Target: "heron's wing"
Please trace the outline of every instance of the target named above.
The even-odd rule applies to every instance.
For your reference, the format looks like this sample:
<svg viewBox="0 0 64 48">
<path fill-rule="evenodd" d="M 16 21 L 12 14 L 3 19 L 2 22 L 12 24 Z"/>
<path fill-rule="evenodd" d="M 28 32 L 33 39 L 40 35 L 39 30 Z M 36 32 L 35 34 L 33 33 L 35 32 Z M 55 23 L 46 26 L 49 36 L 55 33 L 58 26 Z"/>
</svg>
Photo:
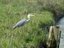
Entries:
<svg viewBox="0 0 64 48">
<path fill-rule="evenodd" d="M 16 23 L 15 27 L 14 25 L 13 28 L 15 28 L 21 26 L 22 26 L 27 22 L 25 18 Z"/>
</svg>

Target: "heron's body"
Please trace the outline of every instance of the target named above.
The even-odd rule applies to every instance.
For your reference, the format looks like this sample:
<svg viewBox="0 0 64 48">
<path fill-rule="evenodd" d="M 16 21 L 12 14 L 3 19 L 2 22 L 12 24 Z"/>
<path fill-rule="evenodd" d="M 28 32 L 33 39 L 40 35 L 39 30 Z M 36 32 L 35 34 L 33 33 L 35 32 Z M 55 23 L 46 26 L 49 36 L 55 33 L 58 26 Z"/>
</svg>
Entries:
<svg viewBox="0 0 64 48">
<path fill-rule="evenodd" d="M 14 28 L 22 26 L 28 22 L 30 20 L 28 20 L 24 18 L 25 19 L 23 19 L 18 22 L 17 23 L 15 26 L 12 27 Z"/>
<path fill-rule="evenodd" d="M 28 19 L 25 18 L 16 23 L 17 24 L 13 26 L 13 30 L 14 29 L 17 27 L 23 26 L 25 24 L 30 20 L 30 15 L 28 15 Z"/>
</svg>

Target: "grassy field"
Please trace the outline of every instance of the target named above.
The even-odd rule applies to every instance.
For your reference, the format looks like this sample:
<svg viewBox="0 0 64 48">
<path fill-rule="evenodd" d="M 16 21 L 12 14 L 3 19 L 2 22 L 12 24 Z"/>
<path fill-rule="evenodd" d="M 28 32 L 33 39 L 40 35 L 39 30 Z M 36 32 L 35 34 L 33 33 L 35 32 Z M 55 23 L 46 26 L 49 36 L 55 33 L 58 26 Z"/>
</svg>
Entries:
<svg viewBox="0 0 64 48">
<path fill-rule="evenodd" d="M 23 0 L 0 0 L 0 48 L 39 48 L 41 43 L 39 42 L 45 42 L 47 38 L 46 36 L 47 34 L 47 29 L 44 28 L 44 27 L 52 25 L 54 21 L 53 20 L 53 14 L 50 12 L 42 9 L 42 6 L 38 5 L 37 2 L 38 1 L 31 0 L 33 1 L 25 0 L 27 1 Z M 22 19 L 27 17 L 28 12 L 29 13 L 31 13 L 35 15 L 35 16 L 31 18 L 30 22 L 29 22 L 25 25 L 19 28 L 16 28 L 14 31 L 12 28 L 14 24 L 17 24 L 15 23 Z"/>
</svg>

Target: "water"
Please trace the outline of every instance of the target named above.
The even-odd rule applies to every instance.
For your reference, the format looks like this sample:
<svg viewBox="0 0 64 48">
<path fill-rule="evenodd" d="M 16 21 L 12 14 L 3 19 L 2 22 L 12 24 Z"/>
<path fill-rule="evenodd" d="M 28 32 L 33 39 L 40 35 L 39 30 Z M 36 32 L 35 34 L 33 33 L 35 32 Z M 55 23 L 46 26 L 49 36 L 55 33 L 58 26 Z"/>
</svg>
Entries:
<svg viewBox="0 0 64 48">
<path fill-rule="evenodd" d="M 64 48 L 64 16 L 58 23 L 59 27 L 60 25 L 61 34 L 60 43 L 59 48 Z"/>
</svg>

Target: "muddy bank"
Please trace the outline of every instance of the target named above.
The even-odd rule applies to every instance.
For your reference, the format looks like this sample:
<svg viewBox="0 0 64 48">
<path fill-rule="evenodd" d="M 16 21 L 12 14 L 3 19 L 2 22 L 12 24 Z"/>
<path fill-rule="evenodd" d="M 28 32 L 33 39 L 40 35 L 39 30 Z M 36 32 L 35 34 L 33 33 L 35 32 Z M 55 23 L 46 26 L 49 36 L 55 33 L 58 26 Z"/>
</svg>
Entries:
<svg viewBox="0 0 64 48">
<path fill-rule="evenodd" d="M 54 10 L 50 11 L 53 13 L 53 18 L 54 16 L 55 23 L 58 23 L 59 20 L 64 17 L 64 11 L 60 10 Z"/>
<path fill-rule="evenodd" d="M 54 19 L 56 23 L 62 18 L 64 17 L 64 12 L 55 12 L 54 15 Z"/>
</svg>

